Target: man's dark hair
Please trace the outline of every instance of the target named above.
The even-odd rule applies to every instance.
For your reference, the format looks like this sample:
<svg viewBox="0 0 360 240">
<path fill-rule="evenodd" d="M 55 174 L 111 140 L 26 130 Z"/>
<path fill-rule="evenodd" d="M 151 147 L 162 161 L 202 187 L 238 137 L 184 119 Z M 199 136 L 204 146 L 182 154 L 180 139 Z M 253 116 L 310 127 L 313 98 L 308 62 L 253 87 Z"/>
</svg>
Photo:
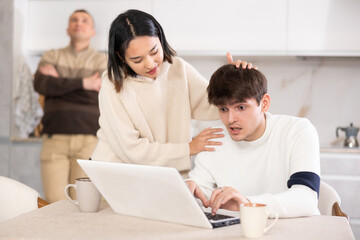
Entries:
<svg viewBox="0 0 360 240">
<path fill-rule="evenodd" d="M 208 95 L 208 99 L 209 103 L 217 106 L 224 105 L 230 102 L 245 102 L 246 99 L 255 98 L 259 105 L 263 95 L 267 93 L 267 80 L 265 76 L 258 70 L 254 69 L 248 69 L 236 68 L 235 65 L 228 64 L 221 67 L 215 71 L 211 77 L 209 84 L 207 88 Z"/>
</svg>

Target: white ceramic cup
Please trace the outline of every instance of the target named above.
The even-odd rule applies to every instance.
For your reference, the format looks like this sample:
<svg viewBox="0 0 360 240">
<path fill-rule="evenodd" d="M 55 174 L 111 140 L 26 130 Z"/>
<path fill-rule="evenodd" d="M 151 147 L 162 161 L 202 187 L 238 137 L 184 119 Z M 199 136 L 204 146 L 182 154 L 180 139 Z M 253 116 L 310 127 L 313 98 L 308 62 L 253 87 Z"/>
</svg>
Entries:
<svg viewBox="0 0 360 240">
<path fill-rule="evenodd" d="M 100 207 L 101 198 L 101 194 L 100 193 L 92 182 L 88 177 L 82 177 L 84 178 L 80 178 L 76 179 L 76 184 L 68 184 L 65 188 L 65 194 L 68 199 L 69 200 L 73 203 L 79 206 L 80 211 L 83 212 L 87 212 L 89 213 L 98 211 Z M 77 200 L 73 200 L 69 195 L 68 190 L 69 187 L 74 187 L 76 191 Z"/>
<path fill-rule="evenodd" d="M 264 233 L 274 226 L 278 219 L 278 214 L 274 212 L 267 212 L 266 208 L 266 204 L 252 203 L 240 204 L 240 216 L 243 235 L 247 238 L 257 238 L 262 237 Z M 269 226 L 265 227 L 269 215 L 275 218 Z"/>
</svg>

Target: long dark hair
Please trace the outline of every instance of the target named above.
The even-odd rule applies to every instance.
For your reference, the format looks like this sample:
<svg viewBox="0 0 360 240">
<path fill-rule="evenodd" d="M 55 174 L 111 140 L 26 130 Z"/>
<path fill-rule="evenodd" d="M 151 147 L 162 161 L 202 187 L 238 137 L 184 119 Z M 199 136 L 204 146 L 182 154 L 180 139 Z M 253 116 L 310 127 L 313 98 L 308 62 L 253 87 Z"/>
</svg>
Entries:
<svg viewBox="0 0 360 240">
<path fill-rule="evenodd" d="M 167 42 L 162 27 L 153 16 L 139 10 L 131 9 L 119 15 L 112 23 L 109 32 L 108 55 L 108 65 L 107 67 L 109 79 L 114 83 L 116 91 L 120 92 L 124 80 L 128 75 L 132 76 L 136 76 L 136 73 L 125 63 L 125 53 L 130 41 L 139 36 L 145 36 L 158 37 L 162 46 L 164 54 L 164 60 L 172 64 L 172 58 L 176 53 Z"/>
</svg>

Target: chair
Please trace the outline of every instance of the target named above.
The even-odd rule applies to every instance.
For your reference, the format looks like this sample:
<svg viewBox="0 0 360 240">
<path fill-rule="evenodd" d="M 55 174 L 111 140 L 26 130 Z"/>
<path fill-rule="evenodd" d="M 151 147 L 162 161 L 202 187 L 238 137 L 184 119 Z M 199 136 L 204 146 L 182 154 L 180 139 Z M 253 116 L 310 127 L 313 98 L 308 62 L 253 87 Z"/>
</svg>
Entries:
<svg viewBox="0 0 360 240">
<path fill-rule="evenodd" d="M 12 218 L 22 214 L 44 206 L 48 204 L 45 200 L 41 199 L 38 192 L 32 188 L 24 184 L 12 179 L 6 177 L 0 176 L 0 222 L 5 221 Z"/>
<path fill-rule="evenodd" d="M 342 216 L 348 218 L 346 214 L 342 212 L 341 207 L 340 209 L 341 200 L 338 194 L 334 188 L 328 184 L 321 180 L 320 185 L 318 207 L 321 214 L 322 215 L 338 216 Z"/>
</svg>

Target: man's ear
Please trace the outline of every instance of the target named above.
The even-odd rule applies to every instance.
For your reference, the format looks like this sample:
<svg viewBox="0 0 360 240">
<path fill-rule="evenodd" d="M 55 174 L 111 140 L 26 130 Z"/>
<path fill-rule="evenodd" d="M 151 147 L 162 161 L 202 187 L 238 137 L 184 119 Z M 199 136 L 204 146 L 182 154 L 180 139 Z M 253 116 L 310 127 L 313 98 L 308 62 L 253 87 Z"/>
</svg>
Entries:
<svg viewBox="0 0 360 240">
<path fill-rule="evenodd" d="M 264 94 L 263 98 L 262 96 L 261 105 L 261 110 L 262 112 L 266 112 L 268 111 L 270 107 L 271 99 L 269 95 L 268 94 Z"/>
</svg>

